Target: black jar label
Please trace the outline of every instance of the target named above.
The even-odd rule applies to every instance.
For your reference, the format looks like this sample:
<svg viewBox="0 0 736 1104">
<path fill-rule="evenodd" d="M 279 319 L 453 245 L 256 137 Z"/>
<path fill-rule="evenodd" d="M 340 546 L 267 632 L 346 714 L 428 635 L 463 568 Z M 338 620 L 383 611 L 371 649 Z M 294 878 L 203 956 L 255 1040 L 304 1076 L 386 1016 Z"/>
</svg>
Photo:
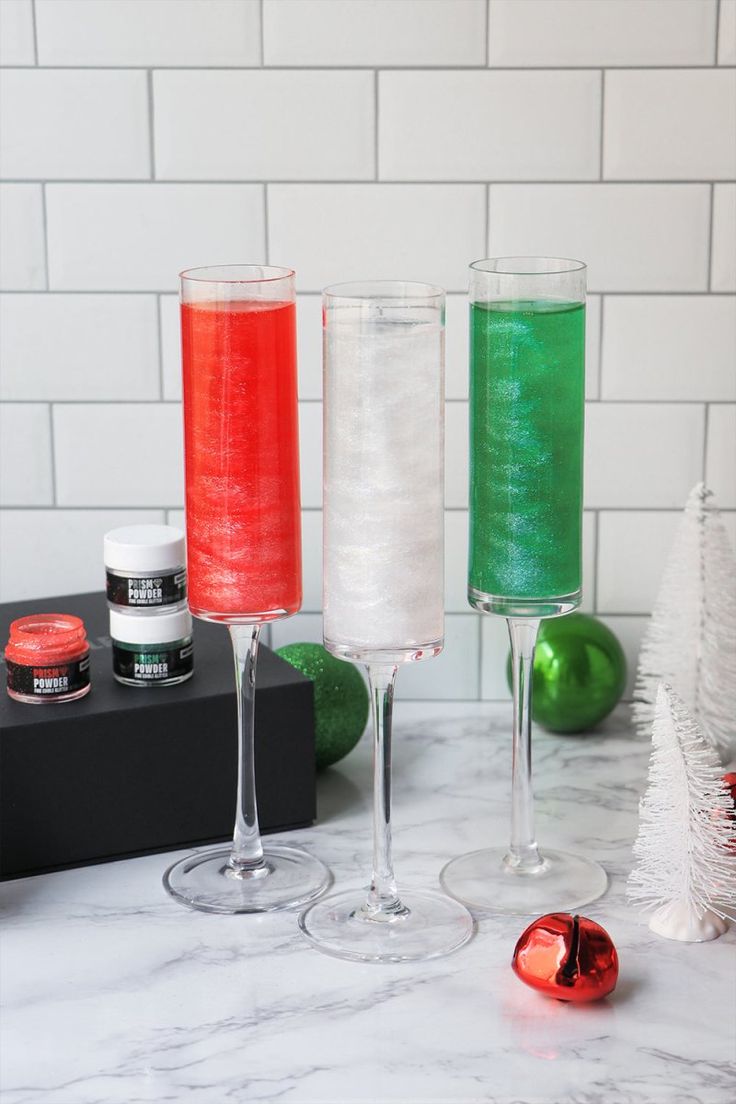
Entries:
<svg viewBox="0 0 736 1104">
<path fill-rule="evenodd" d="M 113 640 L 112 644 L 113 662 L 113 672 L 119 677 L 141 683 L 151 683 L 162 682 L 183 677 L 191 673 L 193 669 L 193 645 L 191 641 L 179 642 L 170 648 L 151 645 L 137 649 L 135 645 L 125 645 Z"/>
<path fill-rule="evenodd" d="M 154 575 L 143 577 L 132 577 L 107 571 L 107 597 L 109 602 L 119 606 L 131 608 L 154 608 L 174 605 L 186 600 L 186 570 L 174 574 Z"/>
<path fill-rule="evenodd" d="M 74 693 L 88 686 L 90 682 L 90 660 L 88 654 L 78 659 L 70 662 L 39 666 L 18 664 L 10 660 L 6 660 L 7 672 L 7 686 L 10 691 L 27 696 L 52 699 Z"/>
</svg>

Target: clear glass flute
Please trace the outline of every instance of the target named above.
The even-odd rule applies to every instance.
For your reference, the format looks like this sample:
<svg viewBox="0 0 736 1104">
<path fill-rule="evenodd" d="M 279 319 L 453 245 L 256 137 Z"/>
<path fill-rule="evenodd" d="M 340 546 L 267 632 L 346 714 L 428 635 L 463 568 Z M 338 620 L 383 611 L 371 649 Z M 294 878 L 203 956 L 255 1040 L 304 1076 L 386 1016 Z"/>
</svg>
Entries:
<svg viewBox="0 0 736 1104">
<path fill-rule="evenodd" d="M 472 917 L 462 905 L 435 890 L 418 890 L 399 895 L 393 869 L 391 842 L 391 727 L 394 684 L 398 666 L 438 655 L 443 645 L 443 508 L 444 292 L 440 288 L 418 283 L 379 281 L 335 286 L 324 291 L 324 635 L 326 648 L 335 656 L 367 666 L 372 707 L 374 766 L 373 872 L 369 889 L 350 889 L 316 902 L 299 919 L 303 933 L 322 951 L 343 958 L 378 962 L 420 960 L 444 955 L 461 946 L 472 934 Z"/>
<path fill-rule="evenodd" d="M 251 264 L 192 269 L 181 274 L 181 301 L 188 583 L 189 606 L 195 617 L 228 625 L 233 647 L 238 709 L 239 751 L 236 819 L 232 846 L 192 854 L 170 867 L 163 876 L 166 890 L 189 908 L 218 913 L 262 912 L 301 905 L 320 895 L 332 881 L 326 866 L 305 851 L 286 845 L 262 846 L 258 822 L 254 766 L 254 714 L 257 653 L 261 625 L 297 612 L 301 604 L 301 556 L 294 271 Z"/>
<path fill-rule="evenodd" d="M 535 838 L 531 766 L 531 700 L 534 651 L 540 619 L 570 613 L 581 601 L 581 551 L 583 468 L 584 376 L 586 265 L 567 259 L 513 257 L 476 261 L 470 269 L 471 351 L 470 394 L 470 512 L 469 603 L 477 610 L 506 617 L 511 644 L 513 681 L 513 747 L 511 841 L 508 849 L 482 849 L 452 860 L 442 871 L 441 883 L 450 894 L 476 910 L 531 914 L 574 909 L 601 896 L 607 886 L 607 875 L 597 863 L 572 853 L 539 849 Z"/>
</svg>

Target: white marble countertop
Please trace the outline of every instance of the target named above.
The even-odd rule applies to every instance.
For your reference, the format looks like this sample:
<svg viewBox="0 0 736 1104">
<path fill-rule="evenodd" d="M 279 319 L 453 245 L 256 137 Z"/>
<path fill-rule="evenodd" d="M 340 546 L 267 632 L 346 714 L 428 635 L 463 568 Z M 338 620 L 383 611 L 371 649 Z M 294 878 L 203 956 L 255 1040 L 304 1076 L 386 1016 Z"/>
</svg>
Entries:
<svg viewBox="0 0 736 1104">
<path fill-rule="evenodd" d="M 130 1104 L 171 1101 L 196 1104 L 285 1101 L 301 1104 L 439 1104 L 598 1104 L 723 1104 L 734 1099 L 734 930 L 712 944 L 688 945 L 659 939 L 625 903 L 623 893 L 649 747 L 633 737 L 623 706 L 595 737 L 556 737 L 538 732 L 534 753 L 541 843 L 571 845 L 598 857 L 612 880 L 607 896 L 582 911 L 608 928 L 620 952 L 621 972 L 617 991 L 606 1001 L 583 1007 L 549 1000 L 521 985 L 508 966 L 515 941 L 527 923 L 521 918 L 483 918 L 471 943 L 452 957 L 422 965 L 371 966 L 331 959 L 310 948 L 298 933 L 294 913 L 234 918 L 190 913 L 165 897 L 160 878 L 169 857 L 159 855 L 2 884 L 3 1104 Z M 506 838 L 509 788 L 509 706 L 398 703 L 395 720 L 395 854 L 399 884 L 434 885 L 443 862 L 457 853 Z M 369 858 L 370 748 L 366 740 L 350 757 L 319 779 L 320 824 L 287 837 L 313 850 L 332 866 L 339 887 L 367 879 Z"/>
</svg>

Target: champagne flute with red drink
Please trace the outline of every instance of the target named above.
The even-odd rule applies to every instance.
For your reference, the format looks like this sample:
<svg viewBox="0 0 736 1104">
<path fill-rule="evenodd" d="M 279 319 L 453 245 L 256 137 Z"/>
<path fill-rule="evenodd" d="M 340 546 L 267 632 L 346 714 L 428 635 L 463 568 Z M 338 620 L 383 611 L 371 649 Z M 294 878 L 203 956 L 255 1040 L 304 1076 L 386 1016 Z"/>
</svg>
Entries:
<svg viewBox="0 0 736 1104">
<path fill-rule="evenodd" d="M 281 844 L 262 848 L 255 792 L 253 731 L 256 661 L 261 625 L 296 613 L 301 606 L 301 564 L 295 298 L 294 271 L 270 266 L 233 265 L 188 270 L 181 274 L 181 306 L 188 583 L 189 606 L 194 617 L 227 625 L 232 639 L 238 699 L 239 750 L 237 806 L 232 846 L 191 854 L 168 869 L 163 882 L 169 894 L 193 909 L 221 913 L 262 912 L 304 904 L 319 896 L 332 880 L 326 866 L 305 851 Z"/>
</svg>

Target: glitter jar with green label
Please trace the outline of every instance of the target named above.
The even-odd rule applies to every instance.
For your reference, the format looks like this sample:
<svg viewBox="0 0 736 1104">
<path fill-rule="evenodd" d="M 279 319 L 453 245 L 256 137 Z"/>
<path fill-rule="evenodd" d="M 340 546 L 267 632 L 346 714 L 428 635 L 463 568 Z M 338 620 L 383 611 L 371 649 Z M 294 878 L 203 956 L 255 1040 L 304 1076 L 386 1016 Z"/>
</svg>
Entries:
<svg viewBox="0 0 736 1104">
<path fill-rule="evenodd" d="M 124 685 L 140 687 L 176 685 L 190 678 L 193 673 L 192 619 L 188 610 L 183 609 L 167 614 L 159 614 L 149 618 L 131 616 L 115 610 L 110 610 L 110 634 L 112 639 L 113 673 L 116 680 Z"/>
</svg>

